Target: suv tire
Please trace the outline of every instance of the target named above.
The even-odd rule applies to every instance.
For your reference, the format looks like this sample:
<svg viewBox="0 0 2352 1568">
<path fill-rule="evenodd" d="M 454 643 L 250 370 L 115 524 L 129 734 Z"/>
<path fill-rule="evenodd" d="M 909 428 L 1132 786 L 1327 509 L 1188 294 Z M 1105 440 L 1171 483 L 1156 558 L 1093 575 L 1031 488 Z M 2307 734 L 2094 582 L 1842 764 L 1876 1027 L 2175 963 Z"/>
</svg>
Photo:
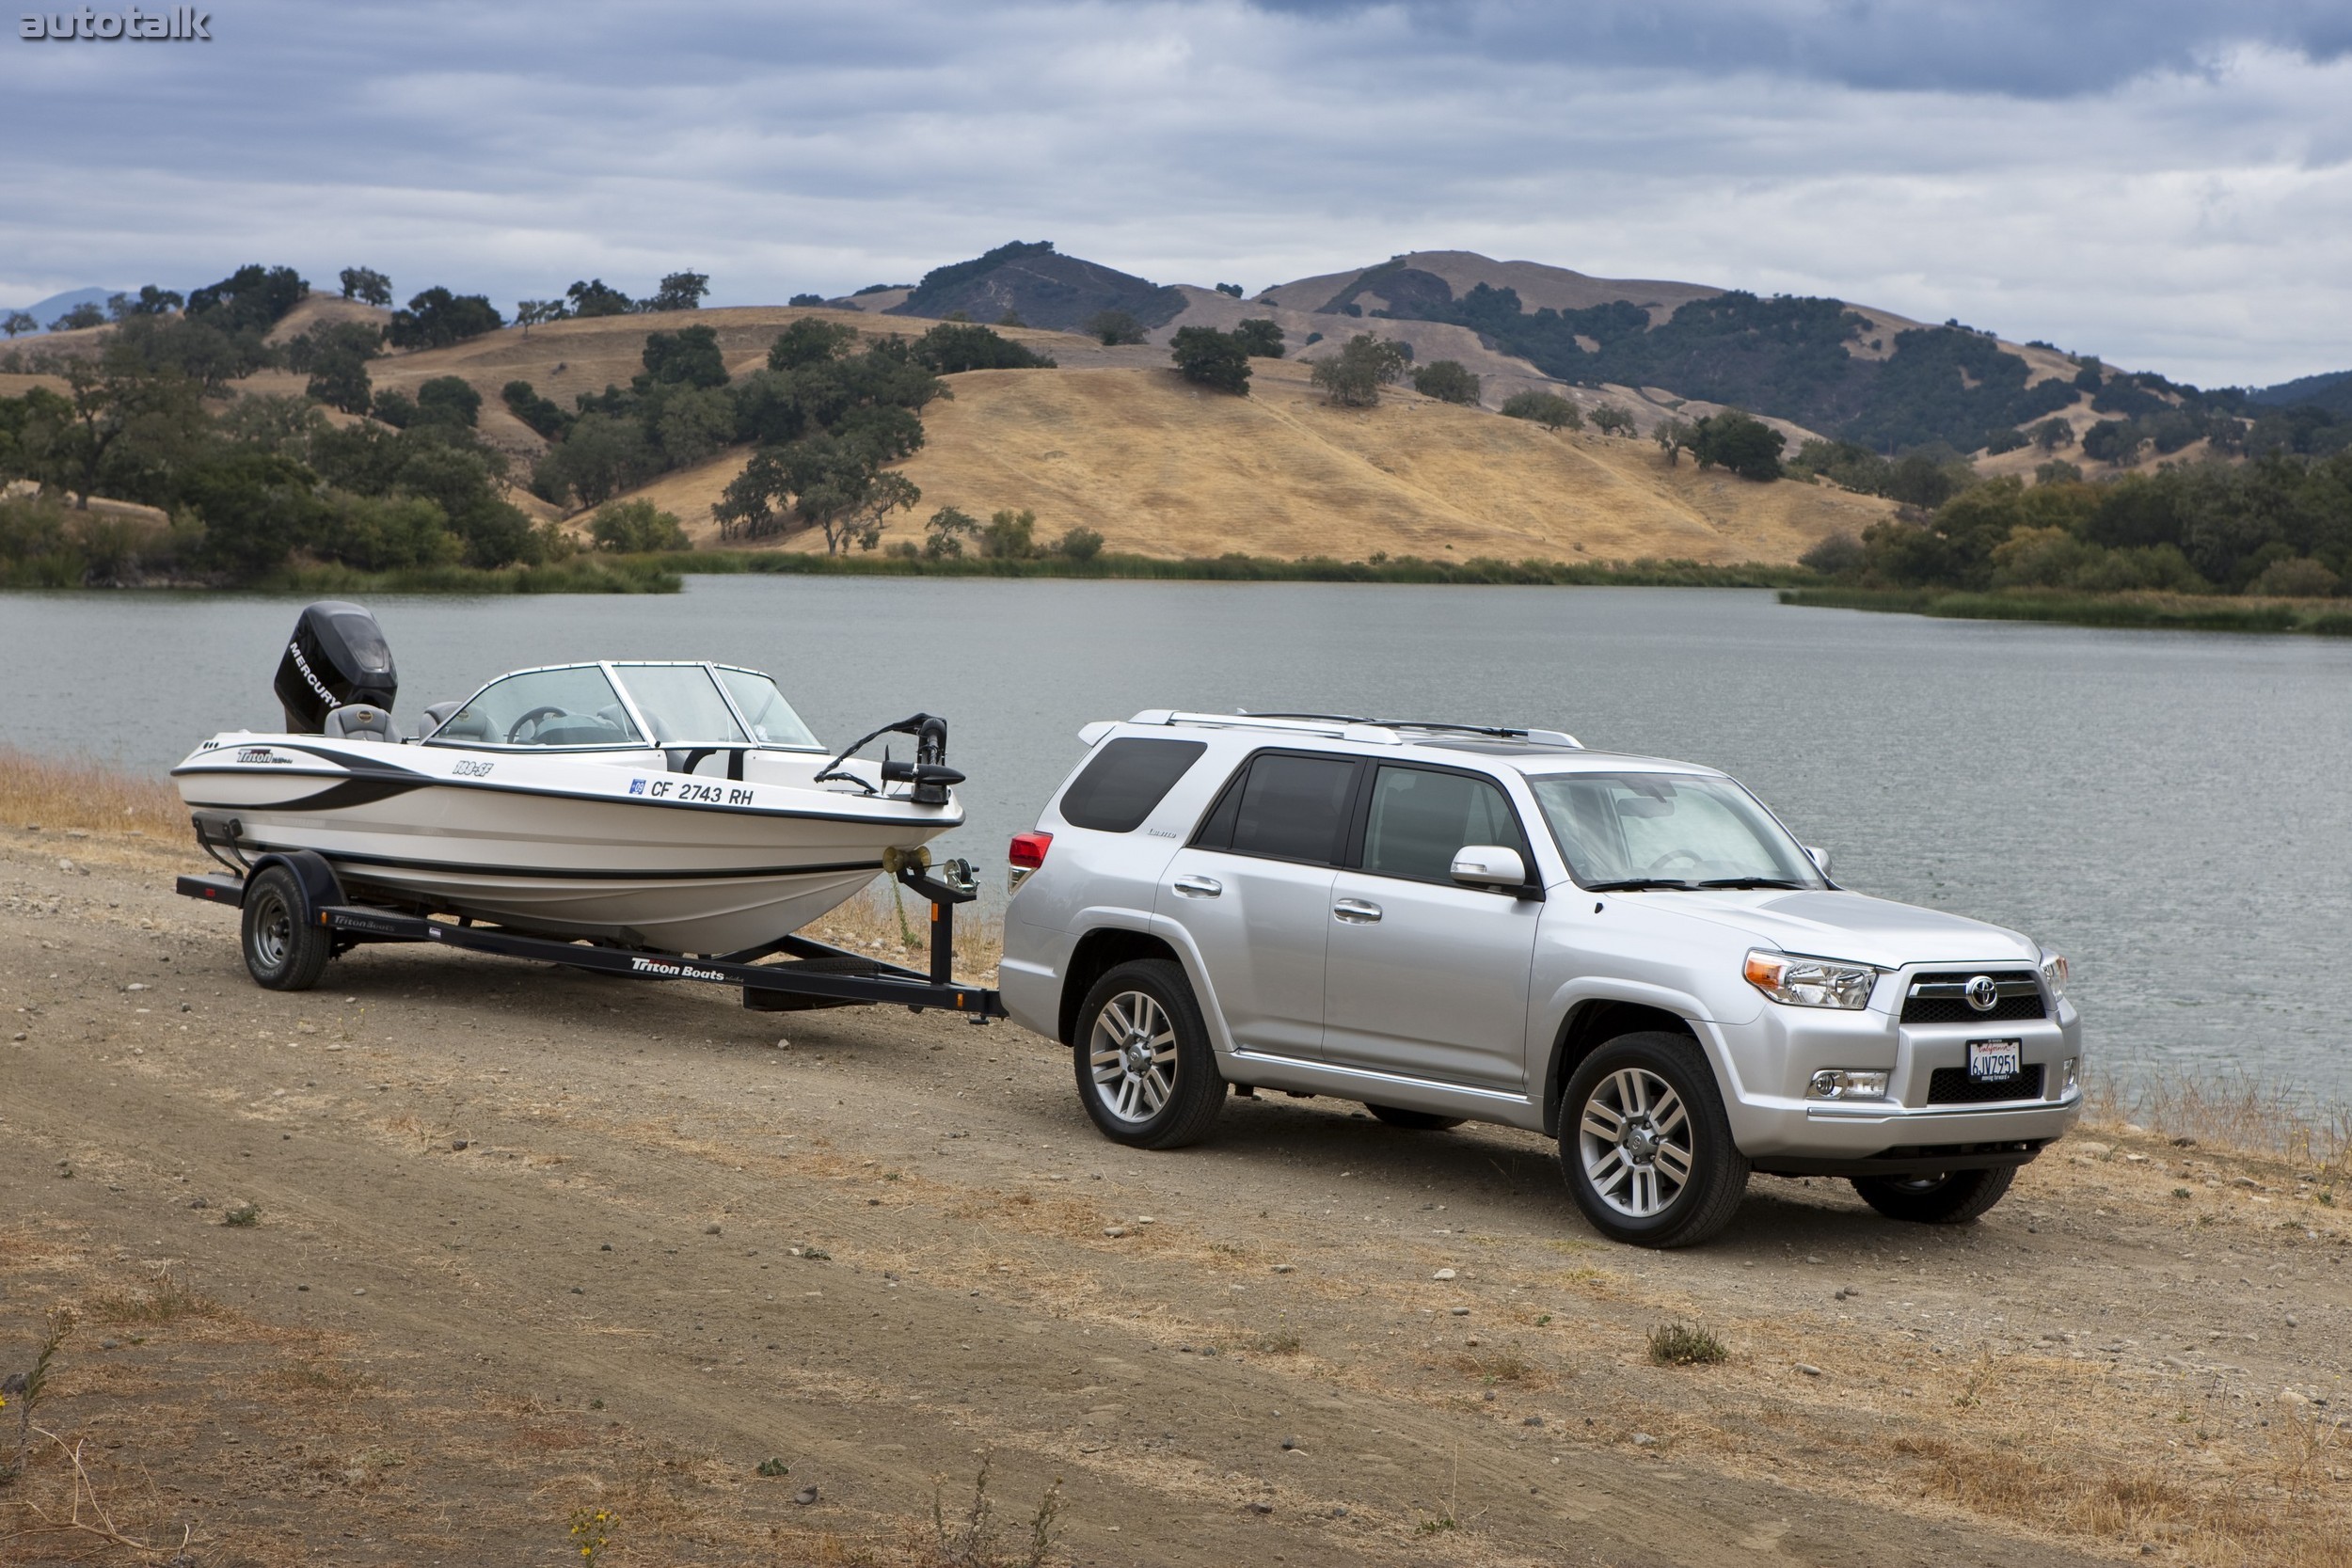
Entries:
<svg viewBox="0 0 2352 1568">
<path fill-rule="evenodd" d="M 1365 1108 L 1375 1118 L 1391 1127 L 1411 1131 L 1445 1131 L 1460 1126 L 1468 1118 L 1366 1102 Z"/>
<path fill-rule="evenodd" d="M 1905 1222 L 1951 1225 L 1974 1221 L 1994 1206 L 2010 1188 L 2017 1169 L 2013 1165 L 1918 1177 L 1855 1177 L 1851 1180 L 1858 1195 L 1883 1216 Z"/>
<path fill-rule="evenodd" d="M 1735 1215 L 1751 1170 L 1733 1140 L 1712 1069 L 1693 1038 L 1682 1034 L 1656 1031 L 1628 1034 L 1607 1041 L 1586 1057 L 1571 1077 L 1560 1111 L 1560 1160 L 1573 1197 L 1593 1226 L 1613 1241 L 1661 1248 L 1692 1245 L 1718 1233 Z"/>
<path fill-rule="evenodd" d="M 315 987 L 333 953 L 331 933 L 301 916 L 308 903 L 293 871 L 282 864 L 271 864 L 251 879 L 242 899 L 241 943 L 251 978 L 266 990 L 297 991 Z"/>
<path fill-rule="evenodd" d="M 1103 975 L 1088 993 L 1076 1018 L 1073 1061 L 1079 1098 L 1098 1130 L 1113 1141 L 1136 1148 L 1165 1149 L 1194 1144 L 1205 1134 L 1223 1106 L 1228 1088 L 1218 1070 L 1197 1001 L 1180 964 L 1162 958 L 1121 963 Z"/>
</svg>

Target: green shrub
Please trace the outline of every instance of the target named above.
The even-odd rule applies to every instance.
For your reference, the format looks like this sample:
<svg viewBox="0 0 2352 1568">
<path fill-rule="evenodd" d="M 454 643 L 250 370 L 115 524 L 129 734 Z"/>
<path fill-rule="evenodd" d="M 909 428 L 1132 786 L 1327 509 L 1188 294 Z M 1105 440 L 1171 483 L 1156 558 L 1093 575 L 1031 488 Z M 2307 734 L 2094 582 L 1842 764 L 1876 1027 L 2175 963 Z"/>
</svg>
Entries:
<svg viewBox="0 0 2352 1568">
<path fill-rule="evenodd" d="M 1412 373 L 1411 379 L 1415 391 L 1435 400 L 1462 405 L 1477 405 L 1481 395 L 1481 378 L 1456 360 L 1441 359 L 1418 368 Z"/>
<path fill-rule="evenodd" d="M 1536 422 L 1554 432 L 1564 428 L 1581 430 L 1584 422 L 1582 413 L 1572 401 L 1550 391 L 1526 390 L 1512 395 L 1502 404 L 1501 413 L 1506 417 Z"/>
<path fill-rule="evenodd" d="M 691 543 L 677 515 L 657 508 L 651 500 L 640 497 L 628 500 L 611 502 L 598 509 L 591 517 L 588 530 L 596 549 L 615 553 L 635 553 L 691 549 Z"/>
<path fill-rule="evenodd" d="M 1188 382 L 1247 397 L 1251 373 L 1247 352 L 1235 336 L 1204 326 L 1179 327 L 1170 341 L 1171 357 L 1180 374 Z"/>
</svg>

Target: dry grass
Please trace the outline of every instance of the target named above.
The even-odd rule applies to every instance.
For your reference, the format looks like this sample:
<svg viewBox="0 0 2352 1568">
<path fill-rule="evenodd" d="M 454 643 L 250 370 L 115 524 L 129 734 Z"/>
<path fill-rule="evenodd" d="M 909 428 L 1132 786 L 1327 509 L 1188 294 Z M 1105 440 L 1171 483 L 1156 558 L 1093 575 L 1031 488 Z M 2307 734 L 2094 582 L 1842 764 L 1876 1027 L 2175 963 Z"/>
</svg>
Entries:
<svg viewBox="0 0 2352 1568">
<path fill-rule="evenodd" d="M 1709 1365 L 1726 1361 L 1729 1352 L 1718 1336 L 1701 1326 L 1677 1320 L 1660 1323 L 1649 1332 L 1647 1338 L 1647 1355 L 1652 1363 L 1662 1366 Z"/>
<path fill-rule="evenodd" d="M 925 410 L 926 445 L 905 467 L 927 499 L 985 516 L 1001 506 L 1035 511 L 1041 539 L 1082 525 L 1104 533 L 1109 549 L 1160 557 L 1213 557 L 1228 551 L 1290 557 L 1622 561 L 1664 557 L 1708 562 L 1788 562 L 1829 533 L 1860 531 L 1892 513 L 1892 503 L 1806 483 L 1756 484 L 1665 462 L 1649 442 L 1549 433 L 1530 423 L 1397 391 L 1369 411 L 1330 409 L 1307 385 L 1308 367 L 1296 361 L 1256 361 L 1248 398 L 1201 394 L 1166 369 L 1124 368 L 975 372 L 949 378 L 956 396 Z M 709 509 L 750 455 L 739 449 L 651 483 L 641 494 L 681 517 L 699 545 L 716 541 Z M 893 518 L 882 543 L 920 537 L 920 515 Z"/>
<path fill-rule="evenodd" d="M 866 889 L 807 928 L 806 934 L 818 940 L 919 970 L 928 967 L 930 948 L 929 906 L 889 879 L 878 877 Z M 967 904 L 957 910 L 955 948 L 957 977 L 984 982 L 992 979 L 1003 955 L 1002 915 Z"/>
<path fill-rule="evenodd" d="M 2317 1178 L 2352 1179 L 2352 1106 L 2315 1106 L 2282 1082 L 2239 1072 L 2210 1075 L 2162 1074 L 2124 1086 L 2102 1079 L 2091 1085 L 2088 1109 L 2090 1120 L 2112 1127 L 2137 1127 L 2168 1138 L 2190 1138 L 2200 1145 L 2282 1159 Z"/>
<path fill-rule="evenodd" d="M 184 838 L 188 832 L 186 812 L 169 783 L 125 774 L 87 761 L 56 762 L 11 748 L 0 747 L 0 830 L 37 828 L 45 834 L 75 831 L 109 836 L 137 834 L 169 844 Z"/>
<path fill-rule="evenodd" d="M 87 1306 L 92 1317 L 110 1323 L 163 1324 L 188 1318 L 215 1318 L 225 1310 L 217 1301 L 189 1286 L 167 1269 L 156 1273 L 144 1293 L 105 1289 L 90 1296 Z"/>
</svg>

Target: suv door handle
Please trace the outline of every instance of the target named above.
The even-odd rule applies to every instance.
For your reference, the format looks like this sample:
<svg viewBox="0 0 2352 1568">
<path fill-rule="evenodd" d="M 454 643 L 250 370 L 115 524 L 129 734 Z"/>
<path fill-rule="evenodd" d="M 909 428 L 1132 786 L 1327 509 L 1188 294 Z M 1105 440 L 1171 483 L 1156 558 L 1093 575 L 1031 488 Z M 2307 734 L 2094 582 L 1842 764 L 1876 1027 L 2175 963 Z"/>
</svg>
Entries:
<svg viewBox="0 0 2352 1568">
<path fill-rule="evenodd" d="M 1217 879 L 1197 875 L 1184 875 L 1175 879 L 1172 885 L 1175 892 L 1183 895 L 1202 898 L 1213 898 L 1221 895 L 1222 885 Z"/>
<path fill-rule="evenodd" d="M 1383 915 L 1379 906 L 1365 900 L 1351 898 L 1343 898 L 1334 903 L 1333 911 L 1336 918 L 1344 923 L 1357 924 L 1377 923 Z"/>
</svg>

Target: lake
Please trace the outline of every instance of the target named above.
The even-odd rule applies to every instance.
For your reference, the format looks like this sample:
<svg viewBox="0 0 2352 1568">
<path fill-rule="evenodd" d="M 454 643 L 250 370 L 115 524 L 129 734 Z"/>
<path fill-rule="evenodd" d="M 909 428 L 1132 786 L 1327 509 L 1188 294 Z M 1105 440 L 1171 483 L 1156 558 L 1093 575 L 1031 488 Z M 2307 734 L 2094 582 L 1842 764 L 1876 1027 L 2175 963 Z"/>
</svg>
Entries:
<svg viewBox="0 0 2352 1568">
<path fill-rule="evenodd" d="M 1152 707 L 1301 709 L 1557 726 L 1594 746 L 1701 761 L 1734 772 L 1809 843 L 1830 847 L 1842 884 L 2020 928 L 2069 955 L 2094 1058 L 2111 1070 L 2248 1069 L 2331 1101 L 2352 1094 L 2352 641 L 2106 630 L 1785 608 L 1763 591 L 692 577 L 679 596 L 384 597 L 371 601 L 395 652 L 404 715 L 516 667 L 593 657 L 707 657 L 770 670 L 821 737 L 836 743 L 918 709 L 947 715 L 970 823 L 937 847 L 969 856 L 1000 894 L 1004 846 L 1074 763 L 1080 724 Z M 129 593 L 119 594 L 0 594 L 0 743 L 158 774 L 219 729 L 279 726 L 269 681 L 300 599 Z"/>
</svg>

